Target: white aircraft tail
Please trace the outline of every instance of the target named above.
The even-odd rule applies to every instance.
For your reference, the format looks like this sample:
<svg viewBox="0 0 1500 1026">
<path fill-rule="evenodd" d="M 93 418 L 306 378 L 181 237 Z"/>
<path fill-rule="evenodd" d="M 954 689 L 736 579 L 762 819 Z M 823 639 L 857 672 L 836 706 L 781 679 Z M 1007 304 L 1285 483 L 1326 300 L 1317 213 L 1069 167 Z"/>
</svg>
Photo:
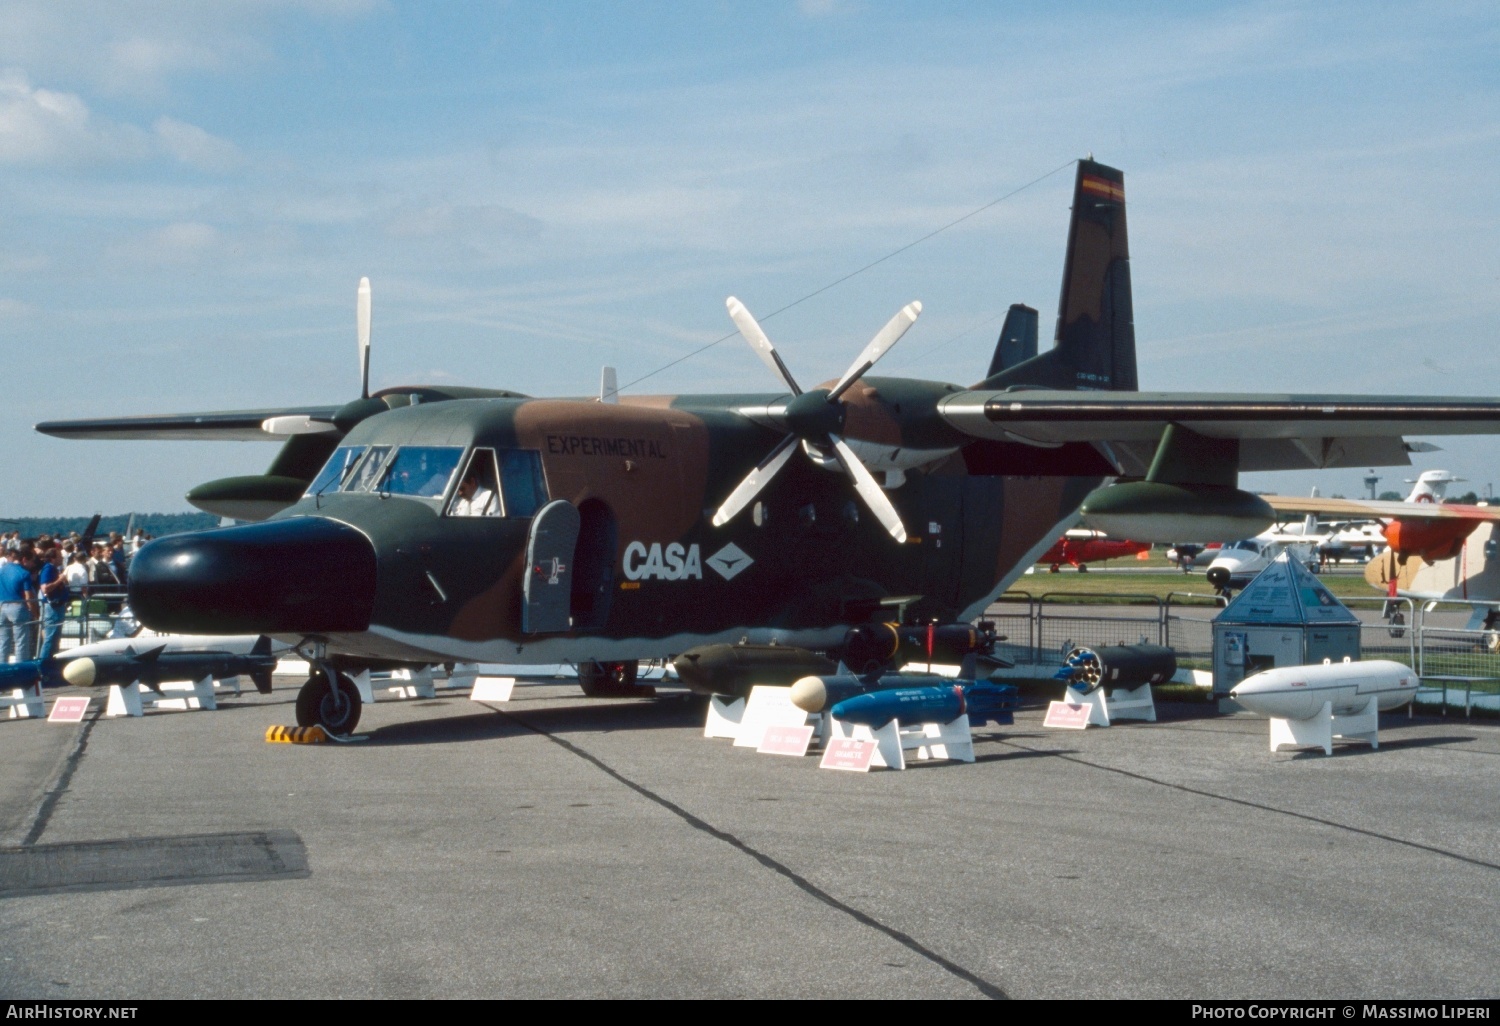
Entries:
<svg viewBox="0 0 1500 1026">
<path fill-rule="evenodd" d="M 1414 487 L 1405 502 L 1429 502 L 1442 503 L 1446 497 L 1446 489 L 1449 484 L 1463 482 L 1467 480 L 1453 475 L 1445 470 L 1423 471 L 1415 481 L 1408 479 L 1406 483 L 1413 483 Z"/>
</svg>

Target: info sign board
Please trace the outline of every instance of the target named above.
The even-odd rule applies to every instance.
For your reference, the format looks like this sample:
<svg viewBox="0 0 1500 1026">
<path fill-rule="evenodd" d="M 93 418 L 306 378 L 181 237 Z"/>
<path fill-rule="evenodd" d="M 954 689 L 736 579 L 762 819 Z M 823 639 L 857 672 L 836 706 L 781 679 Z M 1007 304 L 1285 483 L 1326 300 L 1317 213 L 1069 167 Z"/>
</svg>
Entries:
<svg viewBox="0 0 1500 1026">
<path fill-rule="evenodd" d="M 765 728 L 756 752 L 799 757 L 805 756 L 815 729 L 810 725 L 798 726 L 780 726 L 772 725 Z"/>
<path fill-rule="evenodd" d="M 47 722 L 76 723 L 83 721 L 91 700 L 88 696 L 73 696 L 71 697 L 61 697 L 55 700 L 50 714 Z"/>
<path fill-rule="evenodd" d="M 1058 701 L 1051 701 L 1044 722 L 1044 728 L 1085 729 L 1089 723 L 1091 707 L 1087 705 L 1076 705 Z"/>
<path fill-rule="evenodd" d="M 873 757 L 879 745 L 873 741 L 857 740 L 842 738 L 829 739 L 819 768 L 860 772 L 868 772 Z"/>
</svg>

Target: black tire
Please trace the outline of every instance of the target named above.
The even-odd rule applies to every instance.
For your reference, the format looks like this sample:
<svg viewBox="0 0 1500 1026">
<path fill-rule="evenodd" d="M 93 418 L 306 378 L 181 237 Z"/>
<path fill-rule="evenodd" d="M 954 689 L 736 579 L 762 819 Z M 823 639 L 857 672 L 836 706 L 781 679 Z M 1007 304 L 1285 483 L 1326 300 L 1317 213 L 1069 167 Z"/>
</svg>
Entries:
<svg viewBox="0 0 1500 1026">
<path fill-rule="evenodd" d="M 578 664 L 577 670 L 580 688 L 587 697 L 638 697 L 655 695 L 654 687 L 636 685 L 639 668 L 639 661 L 601 663 L 594 661 L 586 661 Z"/>
<path fill-rule="evenodd" d="M 342 736 L 352 733 L 359 721 L 362 709 L 362 702 L 353 682 L 345 675 L 339 673 L 339 683 L 336 696 L 325 672 L 315 668 L 308 680 L 299 691 L 296 702 L 296 718 L 299 726 L 308 727 L 316 725 L 321 726 L 331 734 Z"/>
</svg>

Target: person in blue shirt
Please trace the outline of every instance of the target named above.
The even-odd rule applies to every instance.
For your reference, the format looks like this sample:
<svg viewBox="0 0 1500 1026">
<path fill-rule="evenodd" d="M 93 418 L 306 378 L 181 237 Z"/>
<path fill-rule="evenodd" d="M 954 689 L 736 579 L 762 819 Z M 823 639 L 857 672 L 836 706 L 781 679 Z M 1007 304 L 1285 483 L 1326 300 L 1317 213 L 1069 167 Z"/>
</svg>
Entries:
<svg viewBox="0 0 1500 1026">
<path fill-rule="evenodd" d="M 69 584 L 61 566 L 61 550 L 54 547 L 47 551 L 42 561 L 38 578 L 38 591 L 41 601 L 43 629 L 42 651 L 55 653 L 59 632 L 71 597 Z"/>
<path fill-rule="evenodd" d="M 12 559 L 0 567 L 0 662 L 7 662 L 13 653 L 17 662 L 29 661 L 33 654 L 33 623 L 39 612 L 32 575 L 37 566 L 35 551 L 28 546 L 15 551 Z"/>
</svg>

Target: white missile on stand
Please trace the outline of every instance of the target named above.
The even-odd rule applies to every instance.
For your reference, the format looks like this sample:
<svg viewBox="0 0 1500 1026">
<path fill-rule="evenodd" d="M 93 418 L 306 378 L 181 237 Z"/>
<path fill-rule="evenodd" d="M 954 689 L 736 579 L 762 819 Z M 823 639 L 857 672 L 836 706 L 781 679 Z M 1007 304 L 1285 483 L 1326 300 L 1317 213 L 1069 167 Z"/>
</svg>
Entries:
<svg viewBox="0 0 1500 1026">
<path fill-rule="evenodd" d="M 1387 659 L 1272 668 L 1248 677 L 1231 690 L 1230 697 L 1249 710 L 1271 719 L 1271 751 L 1283 744 L 1321 746 L 1331 755 L 1332 737 L 1361 738 L 1378 747 L 1378 712 L 1393 710 L 1412 701 L 1419 684 L 1418 674 L 1408 666 Z"/>
</svg>

